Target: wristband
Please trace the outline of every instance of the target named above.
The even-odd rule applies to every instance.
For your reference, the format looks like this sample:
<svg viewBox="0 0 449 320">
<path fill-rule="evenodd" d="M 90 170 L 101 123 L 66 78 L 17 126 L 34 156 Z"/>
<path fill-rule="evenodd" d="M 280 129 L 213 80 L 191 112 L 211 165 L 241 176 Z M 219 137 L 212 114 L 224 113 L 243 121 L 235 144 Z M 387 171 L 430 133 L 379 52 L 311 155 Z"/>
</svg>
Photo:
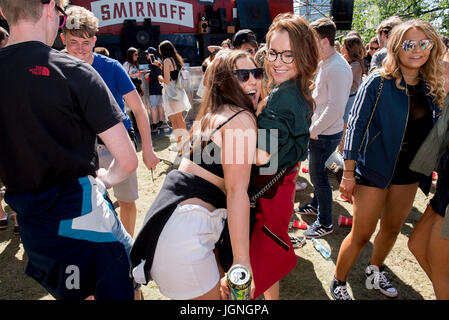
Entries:
<svg viewBox="0 0 449 320">
<path fill-rule="evenodd" d="M 343 170 L 343 172 L 354 172 L 354 168 L 353 170 Z"/>
<path fill-rule="evenodd" d="M 347 178 L 342 176 L 342 179 L 347 180 L 355 180 L 355 178 Z"/>
</svg>

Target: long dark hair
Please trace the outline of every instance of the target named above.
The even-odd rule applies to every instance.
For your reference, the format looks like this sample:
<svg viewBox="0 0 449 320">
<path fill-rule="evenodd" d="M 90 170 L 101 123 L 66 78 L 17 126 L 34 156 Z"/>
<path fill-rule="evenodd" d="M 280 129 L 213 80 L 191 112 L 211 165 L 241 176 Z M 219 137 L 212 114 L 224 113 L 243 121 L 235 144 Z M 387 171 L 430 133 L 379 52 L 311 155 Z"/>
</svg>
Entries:
<svg viewBox="0 0 449 320">
<path fill-rule="evenodd" d="M 127 51 L 126 57 L 126 61 L 132 65 L 136 66 L 137 68 L 139 67 L 138 60 L 134 61 L 133 57 L 136 52 L 137 54 L 138 50 L 136 48 L 132 47 L 130 47 Z"/>
<path fill-rule="evenodd" d="M 350 35 L 343 38 L 343 44 L 347 50 L 350 61 L 350 63 L 357 62 L 359 63 L 362 69 L 362 74 L 365 74 L 363 58 L 365 52 L 362 41 L 358 36 L 354 35 Z"/>
<path fill-rule="evenodd" d="M 219 52 L 213 61 L 209 66 L 207 70 L 206 90 L 196 121 L 201 122 L 201 132 L 205 132 L 211 120 L 211 117 L 221 111 L 226 105 L 237 110 L 243 109 L 255 115 L 254 105 L 246 93 L 242 89 L 238 81 L 233 73 L 237 60 L 243 58 L 248 58 L 256 65 L 254 58 L 245 51 L 237 50 L 230 50 L 226 49 Z M 190 140 L 193 136 L 193 126 L 190 132 Z"/>
<path fill-rule="evenodd" d="M 168 58 L 173 58 L 176 65 L 177 69 L 181 69 L 183 66 L 183 60 L 181 56 L 179 55 L 174 46 L 169 40 L 166 40 L 160 43 L 158 48 L 162 58 L 164 60 Z"/>
</svg>

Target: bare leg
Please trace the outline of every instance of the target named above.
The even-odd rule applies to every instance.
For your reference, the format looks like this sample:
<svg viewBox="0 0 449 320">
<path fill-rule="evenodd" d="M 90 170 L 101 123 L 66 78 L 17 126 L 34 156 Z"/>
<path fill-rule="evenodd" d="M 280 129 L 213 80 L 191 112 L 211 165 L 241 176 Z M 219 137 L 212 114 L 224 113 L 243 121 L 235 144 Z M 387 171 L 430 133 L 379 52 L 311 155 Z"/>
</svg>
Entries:
<svg viewBox="0 0 449 320">
<path fill-rule="evenodd" d="M 335 278 L 340 281 L 346 281 L 349 272 L 359 256 L 362 249 L 370 239 L 377 225 L 380 214 L 384 207 L 387 194 L 387 191 L 379 188 L 357 185 L 354 193 L 353 216 L 353 223 L 351 231 L 342 242 L 339 253 L 336 265 Z"/>
<path fill-rule="evenodd" d="M 136 219 L 136 215 L 137 211 L 135 202 L 125 202 L 118 200 L 118 201 L 120 208 L 120 219 L 124 227 L 130 236 L 133 237 L 135 227 Z"/>
<path fill-rule="evenodd" d="M 443 219 L 441 216 L 435 213 L 434 225 L 432 226 L 430 240 L 427 252 L 428 260 L 431 267 L 431 280 L 434 287 L 436 298 L 439 300 L 449 300 L 449 239 L 442 238 L 440 235 Z"/>
<path fill-rule="evenodd" d="M 434 223 L 436 213 L 435 213 L 430 205 L 426 209 L 424 213 L 419 221 L 415 227 L 410 237 L 408 242 L 408 246 L 410 250 L 417 260 L 420 265 L 423 269 L 429 278 L 431 278 L 431 270 L 427 255 L 428 253 L 428 247 L 430 239 L 431 234 L 431 230 Z"/>
<path fill-rule="evenodd" d="M 418 186 L 418 182 L 414 184 L 404 185 L 391 185 L 388 189 L 388 193 L 386 201 L 385 209 L 382 215 L 381 220 L 380 229 L 374 241 L 373 249 L 370 261 L 371 264 L 377 266 L 382 266 L 386 258 L 395 244 L 398 235 L 405 221 L 411 210 Z"/>
<path fill-rule="evenodd" d="M 267 290 L 264 293 L 265 300 L 279 300 L 279 296 L 280 288 L 279 281 L 274 284 Z"/>
<path fill-rule="evenodd" d="M 216 286 L 208 292 L 201 296 L 191 299 L 192 300 L 220 300 L 221 298 L 220 293 L 220 289 L 219 282 L 217 282 Z"/>
</svg>

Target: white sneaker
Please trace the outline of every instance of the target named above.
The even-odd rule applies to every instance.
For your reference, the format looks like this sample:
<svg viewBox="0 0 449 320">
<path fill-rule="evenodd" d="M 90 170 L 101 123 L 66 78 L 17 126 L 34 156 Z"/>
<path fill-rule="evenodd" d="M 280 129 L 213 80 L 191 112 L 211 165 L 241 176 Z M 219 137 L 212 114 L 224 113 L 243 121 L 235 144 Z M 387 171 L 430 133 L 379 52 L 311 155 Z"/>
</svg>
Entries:
<svg viewBox="0 0 449 320">
<path fill-rule="evenodd" d="M 368 289 L 377 289 L 383 294 L 388 297 L 393 297 L 391 298 L 397 297 L 398 293 L 397 289 L 393 287 L 389 280 L 388 280 L 386 276 L 387 272 L 385 270 L 385 266 L 378 267 L 374 265 L 368 265 L 365 271 L 366 278 L 365 284 Z"/>
</svg>

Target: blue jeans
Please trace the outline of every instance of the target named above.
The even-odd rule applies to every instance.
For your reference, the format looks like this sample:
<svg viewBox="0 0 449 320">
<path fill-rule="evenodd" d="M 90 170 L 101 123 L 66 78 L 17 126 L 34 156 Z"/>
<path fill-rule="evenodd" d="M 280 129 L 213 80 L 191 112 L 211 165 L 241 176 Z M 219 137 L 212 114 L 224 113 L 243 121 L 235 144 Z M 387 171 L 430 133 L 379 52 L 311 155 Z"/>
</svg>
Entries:
<svg viewBox="0 0 449 320">
<path fill-rule="evenodd" d="M 325 166 L 326 161 L 335 150 L 339 143 L 342 137 L 342 132 L 332 135 L 319 135 L 317 140 L 310 140 L 309 147 L 309 172 L 314 189 L 314 196 L 311 205 L 315 208 L 317 208 L 318 214 L 318 221 L 321 225 L 328 226 L 332 224 L 332 191 Z"/>
</svg>

